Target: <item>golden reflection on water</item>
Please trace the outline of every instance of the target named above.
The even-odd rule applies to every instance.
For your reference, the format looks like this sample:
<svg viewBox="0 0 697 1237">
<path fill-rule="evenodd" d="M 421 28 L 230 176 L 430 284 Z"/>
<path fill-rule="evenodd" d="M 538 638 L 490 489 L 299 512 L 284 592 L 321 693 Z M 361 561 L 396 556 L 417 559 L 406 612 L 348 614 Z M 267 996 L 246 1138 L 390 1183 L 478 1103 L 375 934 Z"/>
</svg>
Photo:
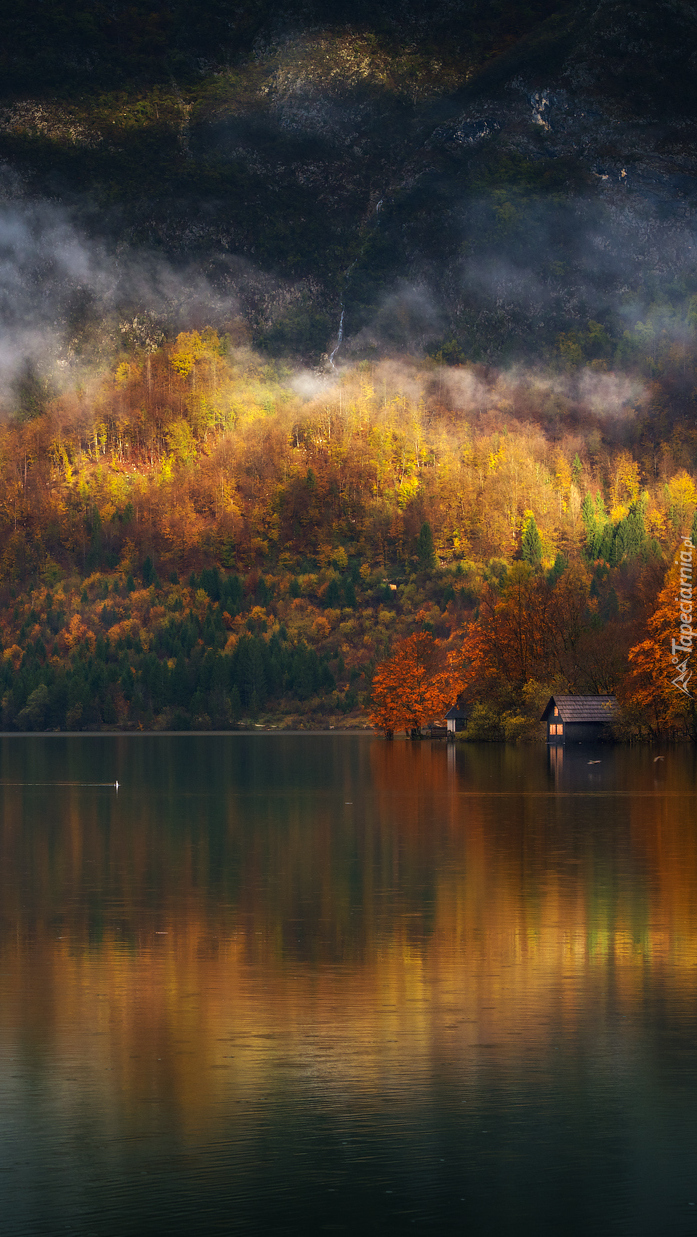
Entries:
<svg viewBox="0 0 697 1237">
<path fill-rule="evenodd" d="M 697 991 L 697 862 L 695 770 L 692 752 L 669 752 L 658 771 L 649 752 L 607 751 L 597 767 L 580 753 L 479 749 L 362 739 L 290 740 L 257 740 L 228 738 L 83 741 L 69 772 L 119 776 L 124 790 L 22 785 L 65 769 L 67 747 L 21 755 L 15 740 L 0 751 L 2 818 L 0 837 L 0 1039 L 3 1051 L 49 1076 L 58 1101 L 69 1107 L 90 1095 L 105 1117 L 147 1128 L 153 1102 L 165 1108 L 184 1135 L 214 1121 L 222 1106 L 289 1091 L 350 1088 L 374 1096 L 402 1078 L 426 1088 L 436 1067 L 474 1078 L 491 1046 L 503 1057 L 528 1049 L 543 1053 L 563 1036 L 602 1034 L 611 1010 L 630 1014 L 654 990 L 677 1011 Z"/>
</svg>

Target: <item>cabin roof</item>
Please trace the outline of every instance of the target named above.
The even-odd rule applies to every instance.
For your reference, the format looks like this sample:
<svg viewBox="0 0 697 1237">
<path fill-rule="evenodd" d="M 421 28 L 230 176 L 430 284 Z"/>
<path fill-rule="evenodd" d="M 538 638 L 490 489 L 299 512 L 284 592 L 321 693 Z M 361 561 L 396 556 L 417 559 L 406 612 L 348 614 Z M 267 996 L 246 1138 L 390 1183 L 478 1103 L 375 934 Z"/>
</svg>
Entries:
<svg viewBox="0 0 697 1237">
<path fill-rule="evenodd" d="M 551 697 L 544 711 L 540 720 L 546 721 L 553 712 L 554 706 L 558 708 L 560 717 L 564 723 L 605 723 L 612 720 L 618 709 L 617 699 L 614 695 L 556 695 Z"/>
<path fill-rule="evenodd" d="M 469 718 L 472 706 L 469 704 L 454 704 L 445 716 L 445 720 L 465 720 Z"/>
</svg>

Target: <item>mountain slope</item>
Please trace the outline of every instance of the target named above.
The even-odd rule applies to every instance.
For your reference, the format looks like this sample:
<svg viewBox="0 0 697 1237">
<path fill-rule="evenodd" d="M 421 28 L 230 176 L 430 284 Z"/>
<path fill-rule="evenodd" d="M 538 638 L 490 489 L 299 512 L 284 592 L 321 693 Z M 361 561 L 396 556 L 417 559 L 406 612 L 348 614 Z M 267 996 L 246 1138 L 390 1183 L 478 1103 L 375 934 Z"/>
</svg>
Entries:
<svg viewBox="0 0 697 1237">
<path fill-rule="evenodd" d="M 681 330 L 696 288 L 692 224 L 695 199 L 695 12 L 687 3 L 632 0 L 586 0 L 568 5 L 440 4 L 432 6 L 352 5 L 350 25 L 336 4 L 230 6 L 225 4 L 22 5 L 4 8 L 0 156 L 19 177 L 5 192 L 8 199 L 48 199 L 62 207 L 89 243 L 97 239 L 111 254 L 152 253 L 208 282 L 196 312 L 201 317 L 229 316 L 234 301 L 257 344 L 275 353 L 315 359 L 335 349 L 342 310 L 342 355 L 367 356 L 403 348 L 478 359 L 558 357 L 567 341 L 596 361 L 639 320 L 666 318 Z M 59 312 L 62 328 L 85 348 L 94 329 L 95 297 Z M 130 284 L 117 308 L 131 312 L 139 307 Z"/>
</svg>

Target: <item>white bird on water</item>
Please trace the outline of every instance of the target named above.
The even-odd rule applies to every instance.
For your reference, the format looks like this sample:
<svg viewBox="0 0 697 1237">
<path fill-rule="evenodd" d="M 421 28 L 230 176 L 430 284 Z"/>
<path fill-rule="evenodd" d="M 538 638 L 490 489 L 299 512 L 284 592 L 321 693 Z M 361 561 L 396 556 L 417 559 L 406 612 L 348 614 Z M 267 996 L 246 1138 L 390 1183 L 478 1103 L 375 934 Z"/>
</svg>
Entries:
<svg viewBox="0 0 697 1237">
<path fill-rule="evenodd" d="M 593 760 L 587 761 L 588 765 L 593 765 L 598 764 L 603 762 L 599 759 L 597 760 Z"/>
</svg>

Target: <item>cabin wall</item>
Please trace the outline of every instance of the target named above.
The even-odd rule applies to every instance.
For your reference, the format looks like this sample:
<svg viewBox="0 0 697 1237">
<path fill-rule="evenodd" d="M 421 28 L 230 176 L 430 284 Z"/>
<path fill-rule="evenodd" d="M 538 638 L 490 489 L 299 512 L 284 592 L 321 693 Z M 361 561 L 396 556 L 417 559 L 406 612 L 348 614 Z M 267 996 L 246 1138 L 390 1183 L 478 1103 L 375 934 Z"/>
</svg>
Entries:
<svg viewBox="0 0 697 1237">
<path fill-rule="evenodd" d="M 608 732 L 607 723 L 597 723 L 588 722 L 584 723 L 565 723 L 565 740 L 567 743 L 574 742 L 596 742 L 607 737 Z"/>
</svg>

